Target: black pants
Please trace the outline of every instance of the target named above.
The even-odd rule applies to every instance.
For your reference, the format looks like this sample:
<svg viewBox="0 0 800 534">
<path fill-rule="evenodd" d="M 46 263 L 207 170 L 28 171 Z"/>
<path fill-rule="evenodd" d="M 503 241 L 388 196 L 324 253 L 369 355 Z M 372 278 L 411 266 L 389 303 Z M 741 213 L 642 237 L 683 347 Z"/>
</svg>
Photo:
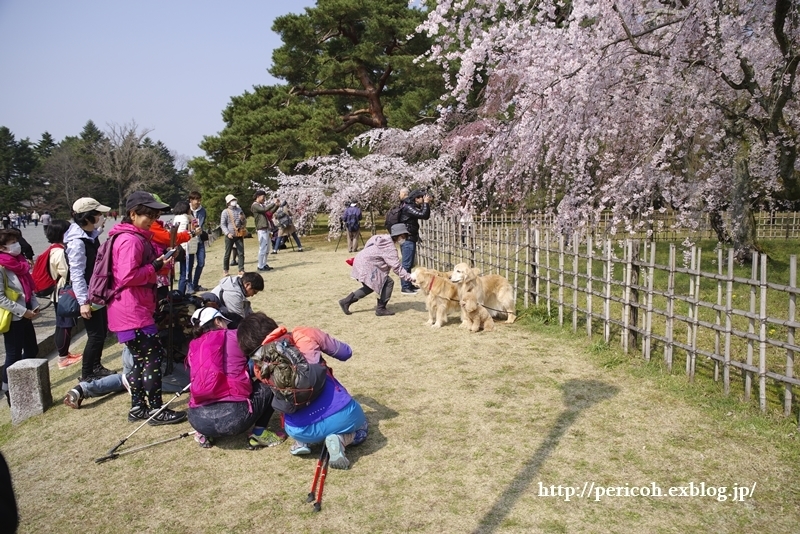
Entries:
<svg viewBox="0 0 800 534">
<path fill-rule="evenodd" d="M 388 276 L 387 276 L 380 293 L 378 297 L 379 302 L 387 303 L 391 297 L 394 285 L 394 281 Z M 362 287 L 355 291 L 353 295 L 360 300 L 374 291 L 366 285 L 362 283 Z"/>
<path fill-rule="evenodd" d="M 108 331 L 107 309 L 104 307 L 93 311 L 90 319 L 84 319 L 84 323 L 87 335 L 87 341 L 83 352 L 82 367 L 82 378 L 85 378 L 93 374 L 93 370 L 101 365 L 102 352 Z"/>
<path fill-rule="evenodd" d="M 150 410 L 161 408 L 162 404 L 162 379 L 161 364 L 164 355 L 164 351 L 157 333 L 153 334 L 146 334 L 141 330 L 135 330 L 135 340 L 125 342 L 133 357 L 133 367 L 128 376 L 128 380 L 132 397 L 131 402 L 132 407 L 141 407 L 146 409 L 149 405 Z"/>
<path fill-rule="evenodd" d="M 252 408 L 252 413 L 247 401 L 231 402 L 219 402 L 195 408 L 188 408 L 188 418 L 191 425 L 197 432 L 209 437 L 233 436 L 246 431 L 253 426 L 266 427 L 274 411 L 271 405 L 273 395 L 270 389 L 260 382 L 254 382 L 250 401 Z"/>
<path fill-rule="evenodd" d="M 39 352 L 34 326 L 30 319 L 22 318 L 16 321 L 12 321 L 8 332 L 3 334 L 6 354 L 5 362 L 2 373 L 2 383 L 8 385 L 7 369 L 12 365 L 20 360 L 37 357 Z"/>
</svg>

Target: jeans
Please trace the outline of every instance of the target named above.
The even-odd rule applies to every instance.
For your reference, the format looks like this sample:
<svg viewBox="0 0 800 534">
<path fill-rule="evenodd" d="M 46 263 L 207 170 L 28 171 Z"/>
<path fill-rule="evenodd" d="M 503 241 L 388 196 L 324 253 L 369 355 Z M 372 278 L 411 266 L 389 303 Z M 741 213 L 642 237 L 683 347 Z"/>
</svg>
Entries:
<svg viewBox="0 0 800 534">
<path fill-rule="evenodd" d="M 243 238 L 239 237 L 235 237 L 234 239 L 229 239 L 226 235 L 224 239 L 225 247 L 223 259 L 223 269 L 226 274 L 229 270 L 230 264 L 230 257 L 233 247 L 235 246 L 237 250 L 238 260 L 238 267 L 240 272 L 244 272 L 244 247 Z"/>
<path fill-rule="evenodd" d="M 410 273 L 414 265 L 416 246 L 416 242 L 407 239 L 400 245 L 402 257 L 402 267 Z M 401 289 L 407 291 L 414 291 L 415 289 L 412 283 L 404 280 L 401 280 Z"/>
<path fill-rule="evenodd" d="M 267 260 L 270 249 L 271 242 L 270 237 L 270 233 L 268 229 L 259 229 L 257 232 L 259 246 L 258 263 L 258 268 L 262 269 L 268 265 Z"/>
<path fill-rule="evenodd" d="M 182 261 L 179 262 L 179 275 L 178 290 L 182 295 L 186 293 L 187 279 L 188 261 L 189 255 L 187 254 Z"/>
<path fill-rule="evenodd" d="M 200 286 L 200 277 L 205 264 L 206 254 L 206 242 L 200 241 L 198 243 L 196 254 L 188 255 L 187 266 L 187 279 L 191 280 L 191 284 L 194 289 Z M 196 270 L 193 271 L 193 269 L 195 258 L 197 262 Z"/>
<path fill-rule="evenodd" d="M 115 374 L 96 379 L 89 382 L 81 381 L 79 384 L 84 394 L 84 398 L 99 397 L 111 393 L 124 391 L 124 388 L 121 374 Z"/>
</svg>

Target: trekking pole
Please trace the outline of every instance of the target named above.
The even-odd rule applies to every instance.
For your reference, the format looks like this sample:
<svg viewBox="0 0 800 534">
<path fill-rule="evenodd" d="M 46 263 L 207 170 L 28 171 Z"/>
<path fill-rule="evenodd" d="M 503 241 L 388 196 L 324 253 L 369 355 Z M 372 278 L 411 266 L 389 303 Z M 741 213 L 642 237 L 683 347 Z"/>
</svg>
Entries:
<svg viewBox="0 0 800 534">
<path fill-rule="evenodd" d="M 105 456 L 95 459 L 95 463 L 100 463 L 118 456 L 119 454 L 115 455 L 115 451 L 119 448 L 131 437 L 151 420 L 162 412 L 170 403 L 176 399 L 186 391 L 189 390 L 191 383 L 185 386 L 182 390 L 176 393 L 174 397 L 164 404 L 144 422 L 123 439 L 115 446 L 107 452 Z"/>
<path fill-rule="evenodd" d="M 338 251 L 338 247 L 341 241 L 342 237 L 342 233 L 340 230 L 340 235 L 335 248 L 335 252 Z"/>
<path fill-rule="evenodd" d="M 118 453 L 115 453 L 96 459 L 96 463 L 100 463 L 117 458 L 121 456 L 125 455 L 156 446 L 165 443 L 178 440 L 196 434 L 196 431 L 189 431 L 176 436 L 151 443 Z"/>
<path fill-rule="evenodd" d="M 323 442 L 322 450 L 316 465 L 313 479 L 311 489 L 307 497 L 306 503 L 314 502 L 313 509 L 316 512 L 321 511 L 322 498 L 325 480 L 327 474 L 329 461 L 329 453 L 324 443 Z M 316 489 L 319 482 L 319 490 L 316 494 Z"/>
</svg>

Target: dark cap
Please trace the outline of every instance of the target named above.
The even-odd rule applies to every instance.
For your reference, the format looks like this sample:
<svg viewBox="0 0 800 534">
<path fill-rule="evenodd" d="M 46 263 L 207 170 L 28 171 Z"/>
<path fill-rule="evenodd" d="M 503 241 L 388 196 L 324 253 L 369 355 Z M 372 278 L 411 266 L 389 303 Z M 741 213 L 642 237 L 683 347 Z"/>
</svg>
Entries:
<svg viewBox="0 0 800 534">
<path fill-rule="evenodd" d="M 153 195 L 144 191 L 137 191 L 130 194 L 126 200 L 126 210 L 130 210 L 134 208 L 138 205 L 143 205 L 147 207 L 160 210 L 169 208 L 169 206 L 155 199 Z"/>
<path fill-rule="evenodd" d="M 256 198 L 263 195 L 264 196 L 266 196 L 266 191 L 260 189 L 254 192 L 254 198 Z"/>
<path fill-rule="evenodd" d="M 417 198 L 425 196 L 425 191 L 421 189 L 416 189 L 418 190 L 415 190 L 410 193 L 408 198 L 409 198 L 413 200 Z"/>
</svg>

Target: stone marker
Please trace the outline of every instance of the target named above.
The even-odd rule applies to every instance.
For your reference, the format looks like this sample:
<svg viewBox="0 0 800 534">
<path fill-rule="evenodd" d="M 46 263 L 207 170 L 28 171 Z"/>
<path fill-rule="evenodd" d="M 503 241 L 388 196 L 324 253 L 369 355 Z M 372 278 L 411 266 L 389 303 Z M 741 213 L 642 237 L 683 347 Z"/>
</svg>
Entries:
<svg viewBox="0 0 800 534">
<path fill-rule="evenodd" d="M 33 416 L 41 414 L 52 405 L 52 399 L 48 363 L 48 359 L 32 358 L 18 361 L 7 369 L 9 392 L 11 400 L 11 415 L 12 423 L 16 425 Z"/>
</svg>

